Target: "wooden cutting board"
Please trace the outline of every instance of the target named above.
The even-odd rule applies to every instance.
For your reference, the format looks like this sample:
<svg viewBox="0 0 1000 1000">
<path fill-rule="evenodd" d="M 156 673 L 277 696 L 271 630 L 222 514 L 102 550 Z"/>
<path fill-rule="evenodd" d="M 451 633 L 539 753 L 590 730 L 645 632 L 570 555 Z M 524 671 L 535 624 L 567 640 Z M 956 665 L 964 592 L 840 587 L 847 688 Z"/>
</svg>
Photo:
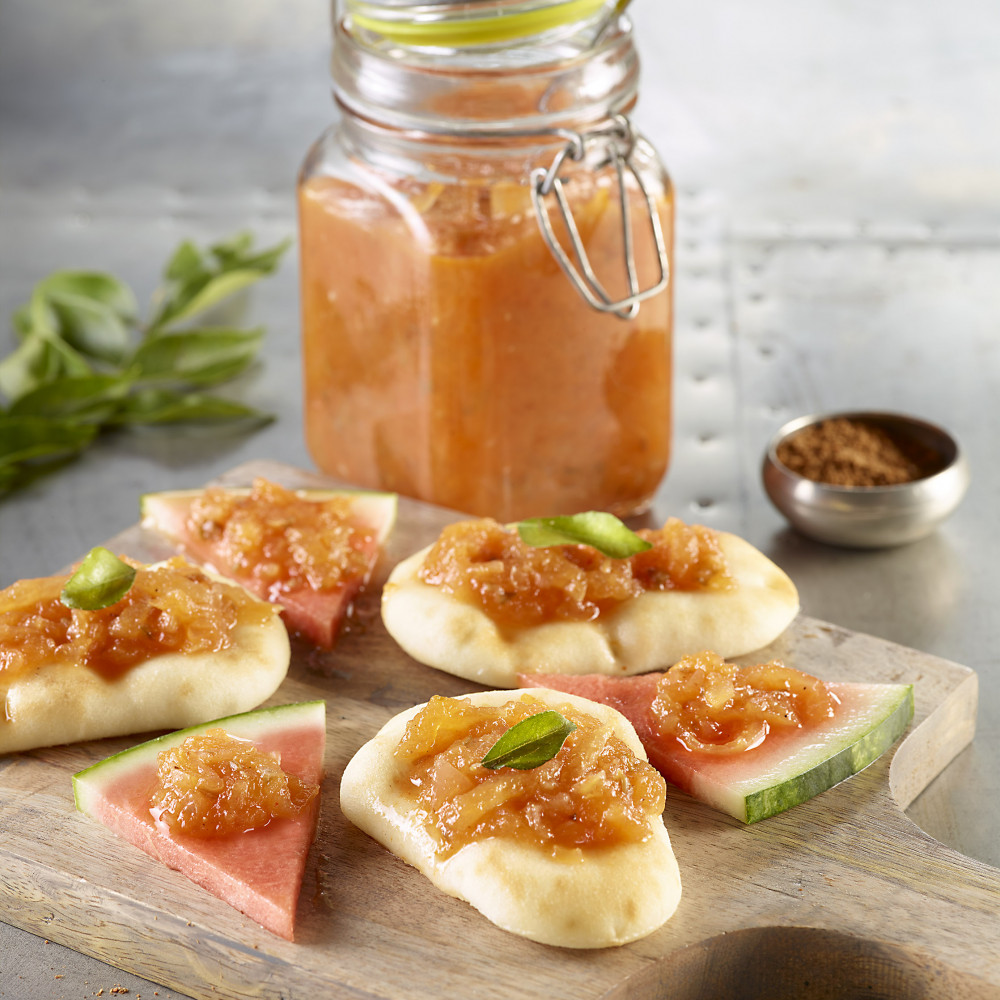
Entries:
<svg viewBox="0 0 1000 1000">
<path fill-rule="evenodd" d="M 684 896 L 672 921 L 642 941 L 621 948 L 580 952 L 543 946 L 501 931 L 464 903 L 445 895 L 342 818 L 337 783 L 348 758 L 392 715 L 437 693 L 456 695 L 478 686 L 413 662 L 385 633 L 379 617 L 379 585 L 394 562 L 430 541 L 454 513 L 401 499 L 399 519 L 378 577 L 332 653 L 295 645 L 292 667 L 273 704 L 323 697 L 328 705 L 327 772 L 320 821 L 300 900 L 295 944 L 278 939 L 173 871 L 168 870 L 74 810 L 70 775 L 139 739 L 103 741 L 0 757 L 0 919 L 198 998 L 546 998 L 782 998 L 787 997 L 1000 998 L 1000 871 L 960 855 L 925 836 L 902 811 L 973 736 L 978 681 L 971 669 L 802 616 L 766 653 L 825 679 L 914 683 L 915 722 L 901 744 L 862 773 L 788 812 L 747 828 L 670 788 L 664 817 L 680 867 Z M 223 477 L 232 486 L 262 474 L 291 486 L 329 485 L 331 481 L 273 463 L 253 463 Z M 144 561 L 169 554 L 161 541 L 136 526 L 108 543 Z"/>
</svg>

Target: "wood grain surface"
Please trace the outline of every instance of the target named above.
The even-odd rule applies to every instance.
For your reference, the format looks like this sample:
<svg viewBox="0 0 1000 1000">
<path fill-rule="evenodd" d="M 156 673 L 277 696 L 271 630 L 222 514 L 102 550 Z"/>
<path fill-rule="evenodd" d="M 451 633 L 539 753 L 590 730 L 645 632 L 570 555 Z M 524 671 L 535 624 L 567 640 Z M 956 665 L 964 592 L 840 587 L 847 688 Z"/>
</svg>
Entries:
<svg viewBox="0 0 1000 1000">
<path fill-rule="evenodd" d="M 379 619 L 379 586 L 394 562 L 430 541 L 455 514 L 401 498 L 400 516 L 376 578 L 332 653 L 293 643 L 293 666 L 272 704 L 324 697 L 328 707 L 328 744 L 321 816 L 300 900 L 295 944 L 278 939 L 183 877 L 155 862 L 74 810 L 70 775 L 85 766 L 139 741 L 138 736 L 0 757 L 0 919 L 198 998 L 553 998 L 782 998 L 787 997 L 1000 998 L 1000 871 L 956 853 L 920 832 L 902 810 L 973 736 L 977 696 L 976 675 L 966 667 L 802 616 L 766 653 L 826 679 L 914 683 L 915 721 L 900 744 L 865 771 L 791 811 L 747 827 L 669 788 L 664 817 L 681 870 L 684 897 L 672 921 L 644 940 L 616 949 L 580 952 L 544 946 L 504 933 L 463 902 L 450 898 L 346 821 L 339 810 L 337 781 L 348 759 L 391 715 L 436 693 L 458 695 L 478 686 L 413 662 L 386 634 Z M 290 486 L 329 485 L 331 481 L 274 463 L 255 463 L 233 470 L 223 481 L 234 486 L 262 473 Z M 146 561 L 169 554 L 163 542 L 136 526 L 108 543 Z"/>
</svg>

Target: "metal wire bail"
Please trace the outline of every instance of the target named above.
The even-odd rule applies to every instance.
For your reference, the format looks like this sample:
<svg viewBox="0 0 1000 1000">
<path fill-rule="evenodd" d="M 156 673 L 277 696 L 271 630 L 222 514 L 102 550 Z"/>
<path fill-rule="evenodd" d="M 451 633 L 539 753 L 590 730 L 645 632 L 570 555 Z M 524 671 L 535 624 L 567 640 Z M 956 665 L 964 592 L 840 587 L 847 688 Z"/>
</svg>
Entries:
<svg viewBox="0 0 1000 1000">
<path fill-rule="evenodd" d="M 584 132 L 564 132 L 568 142 L 559 150 L 548 169 L 536 168 L 531 175 L 531 193 L 541 233 L 547 245 L 564 272 L 587 302 L 595 309 L 628 319 L 636 317 L 641 302 L 665 289 L 669 281 L 669 262 L 661 225 L 655 203 L 632 158 L 635 139 L 628 117 L 617 115 L 604 123 Z M 618 182 L 628 295 L 613 301 L 595 274 L 584 247 L 558 172 L 567 158 L 579 163 L 583 159 L 588 143 L 600 141 L 608 146 L 608 162 L 614 165 Z M 659 265 L 659 278 L 653 286 L 640 290 L 636 270 L 631 214 L 629 210 L 625 174 L 626 170 L 630 172 L 645 200 Z M 556 238 L 545 198 L 553 193 L 573 251 L 574 261 Z"/>
</svg>

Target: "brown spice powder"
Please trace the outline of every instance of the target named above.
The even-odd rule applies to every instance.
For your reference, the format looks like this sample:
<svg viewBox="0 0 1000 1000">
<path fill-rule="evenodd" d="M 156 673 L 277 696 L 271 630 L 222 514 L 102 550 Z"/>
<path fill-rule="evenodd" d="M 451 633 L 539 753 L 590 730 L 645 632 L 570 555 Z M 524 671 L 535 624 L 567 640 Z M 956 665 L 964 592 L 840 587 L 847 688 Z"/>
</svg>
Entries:
<svg viewBox="0 0 1000 1000">
<path fill-rule="evenodd" d="M 862 487 L 896 485 L 920 479 L 940 470 L 944 463 L 940 454 L 914 441 L 896 437 L 883 427 L 867 421 L 844 418 L 833 418 L 808 426 L 781 443 L 776 450 L 779 461 L 789 469 L 813 481 L 848 487 Z"/>
</svg>

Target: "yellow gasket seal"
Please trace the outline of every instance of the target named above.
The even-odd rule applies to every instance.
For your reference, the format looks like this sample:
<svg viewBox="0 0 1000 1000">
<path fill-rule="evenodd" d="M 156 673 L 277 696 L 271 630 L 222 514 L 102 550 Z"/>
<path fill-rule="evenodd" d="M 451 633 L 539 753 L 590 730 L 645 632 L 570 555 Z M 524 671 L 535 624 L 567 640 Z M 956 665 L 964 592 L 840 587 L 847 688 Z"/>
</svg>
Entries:
<svg viewBox="0 0 1000 1000">
<path fill-rule="evenodd" d="M 495 43 L 536 35 L 568 23 L 590 17 L 607 4 L 607 0 L 570 0 L 562 3 L 536 10 L 455 21 L 441 20 L 420 22 L 383 19 L 350 13 L 351 22 L 395 42 L 413 45 L 443 47 L 463 47 Z"/>
</svg>

